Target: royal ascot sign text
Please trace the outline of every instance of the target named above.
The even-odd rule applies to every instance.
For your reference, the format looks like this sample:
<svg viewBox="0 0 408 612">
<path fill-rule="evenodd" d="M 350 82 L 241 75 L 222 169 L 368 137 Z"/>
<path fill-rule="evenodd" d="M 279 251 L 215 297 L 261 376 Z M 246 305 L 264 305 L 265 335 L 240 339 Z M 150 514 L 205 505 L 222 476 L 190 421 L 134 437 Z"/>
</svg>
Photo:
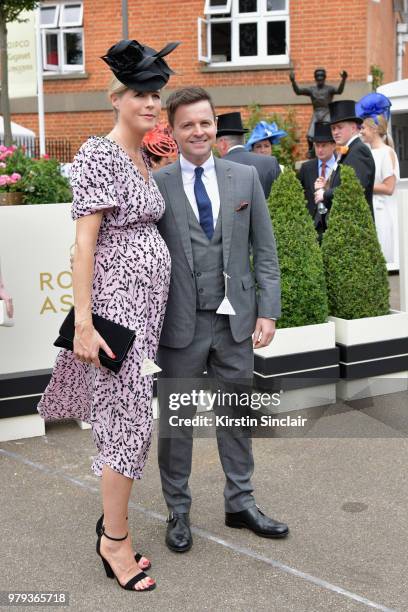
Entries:
<svg viewBox="0 0 408 612">
<path fill-rule="evenodd" d="M 73 305 L 72 284 L 72 272 L 64 270 L 55 275 L 51 272 L 40 272 L 39 279 L 40 285 L 40 289 L 45 295 L 43 303 L 41 304 L 40 313 L 42 315 L 49 313 L 55 313 L 62 312 L 67 313 Z"/>
<path fill-rule="evenodd" d="M 74 242 L 75 226 L 70 217 L 70 204 L 45 204 L 41 205 L 0 206 L 0 255 L 3 278 L 6 289 L 13 299 L 15 310 L 15 327 L 0 327 L 0 374 L 52 369 L 58 350 L 53 345 L 59 329 L 73 302 L 72 285 L 72 277 L 70 269 L 70 247 Z"/>
</svg>

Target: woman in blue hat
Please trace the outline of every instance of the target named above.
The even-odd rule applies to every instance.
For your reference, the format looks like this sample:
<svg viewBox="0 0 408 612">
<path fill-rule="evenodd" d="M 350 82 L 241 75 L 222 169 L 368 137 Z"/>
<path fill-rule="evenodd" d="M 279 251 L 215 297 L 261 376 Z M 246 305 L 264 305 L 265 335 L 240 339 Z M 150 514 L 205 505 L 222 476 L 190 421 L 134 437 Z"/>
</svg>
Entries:
<svg viewBox="0 0 408 612">
<path fill-rule="evenodd" d="M 272 144 L 278 144 L 281 138 L 287 136 L 287 132 L 283 130 L 280 130 L 275 122 L 269 124 L 265 121 L 260 121 L 255 127 L 251 133 L 246 145 L 246 149 L 255 153 L 265 155 L 272 155 Z"/>
<path fill-rule="evenodd" d="M 377 234 L 387 265 L 398 260 L 398 219 L 395 192 L 396 183 L 399 178 L 399 166 L 398 159 L 394 150 L 392 138 L 388 133 L 388 120 L 390 116 L 391 101 L 385 96 L 378 93 L 372 93 L 363 97 L 356 105 L 357 114 L 364 119 L 361 129 L 361 136 L 364 142 L 370 146 L 376 169 L 373 200 L 374 215 Z"/>
</svg>

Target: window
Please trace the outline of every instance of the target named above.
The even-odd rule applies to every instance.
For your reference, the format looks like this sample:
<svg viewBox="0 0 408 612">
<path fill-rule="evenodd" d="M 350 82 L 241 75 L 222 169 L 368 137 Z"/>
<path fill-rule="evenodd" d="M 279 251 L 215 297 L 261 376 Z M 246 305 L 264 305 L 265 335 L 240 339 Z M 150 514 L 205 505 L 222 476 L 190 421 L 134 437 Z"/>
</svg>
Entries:
<svg viewBox="0 0 408 612">
<path fill-rule="evenodd" d="M 205 18 L 198 18 L 198 50 L 199 60 L 213 66 L 244 65 L 261 65 L 266 64 L 283 65 L 289 63 L 289 0 L 205 0 L 204 12 Z"/>
<path fill-rule="evenodd" d="M 59 3 L 42 3 L 40 12 L 41 18 L 40 24 L 42 33 L 43 70 L 45 74 L 65 74 L 75 72 L 82 72 L 84 68 L 84 39 L 82 26 L 83 22 L 83 2 L 61 2 Z"/>
</svg>

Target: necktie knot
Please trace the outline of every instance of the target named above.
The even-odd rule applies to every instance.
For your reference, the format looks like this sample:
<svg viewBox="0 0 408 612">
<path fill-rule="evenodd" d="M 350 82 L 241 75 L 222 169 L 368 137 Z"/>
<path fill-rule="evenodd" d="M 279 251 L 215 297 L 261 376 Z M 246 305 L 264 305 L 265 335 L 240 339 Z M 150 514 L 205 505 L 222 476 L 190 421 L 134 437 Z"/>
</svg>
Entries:
<svg viewBox="0 0 408 612">
<path fill-rule="evenodd" d="M 195 168 L 195 174 L 196 178 L 200 179 L 204 171 L 204 169 L 200 166 L 199 166 Z"/>
</svg>

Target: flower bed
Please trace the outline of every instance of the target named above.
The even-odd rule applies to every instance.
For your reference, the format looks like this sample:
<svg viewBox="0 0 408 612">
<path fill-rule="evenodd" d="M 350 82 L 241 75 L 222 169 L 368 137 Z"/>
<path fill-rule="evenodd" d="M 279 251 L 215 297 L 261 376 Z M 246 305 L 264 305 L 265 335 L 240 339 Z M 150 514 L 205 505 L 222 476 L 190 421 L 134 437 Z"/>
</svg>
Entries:
<svg viewBox="0 0 408 612">
<path fill-rule="evenodd" d="M 25 148 L 21 147 L 0 145 L 0 195 L 6 193 L 21 193 L 21 200 L 13 202 L 3 198 L 5 203 L 39 204 L 69 202 L 73 199 L 68 180 L 61 175 L 59 162 L 45 155 L 39 159 L 26 156 Z"/>
</svg>

